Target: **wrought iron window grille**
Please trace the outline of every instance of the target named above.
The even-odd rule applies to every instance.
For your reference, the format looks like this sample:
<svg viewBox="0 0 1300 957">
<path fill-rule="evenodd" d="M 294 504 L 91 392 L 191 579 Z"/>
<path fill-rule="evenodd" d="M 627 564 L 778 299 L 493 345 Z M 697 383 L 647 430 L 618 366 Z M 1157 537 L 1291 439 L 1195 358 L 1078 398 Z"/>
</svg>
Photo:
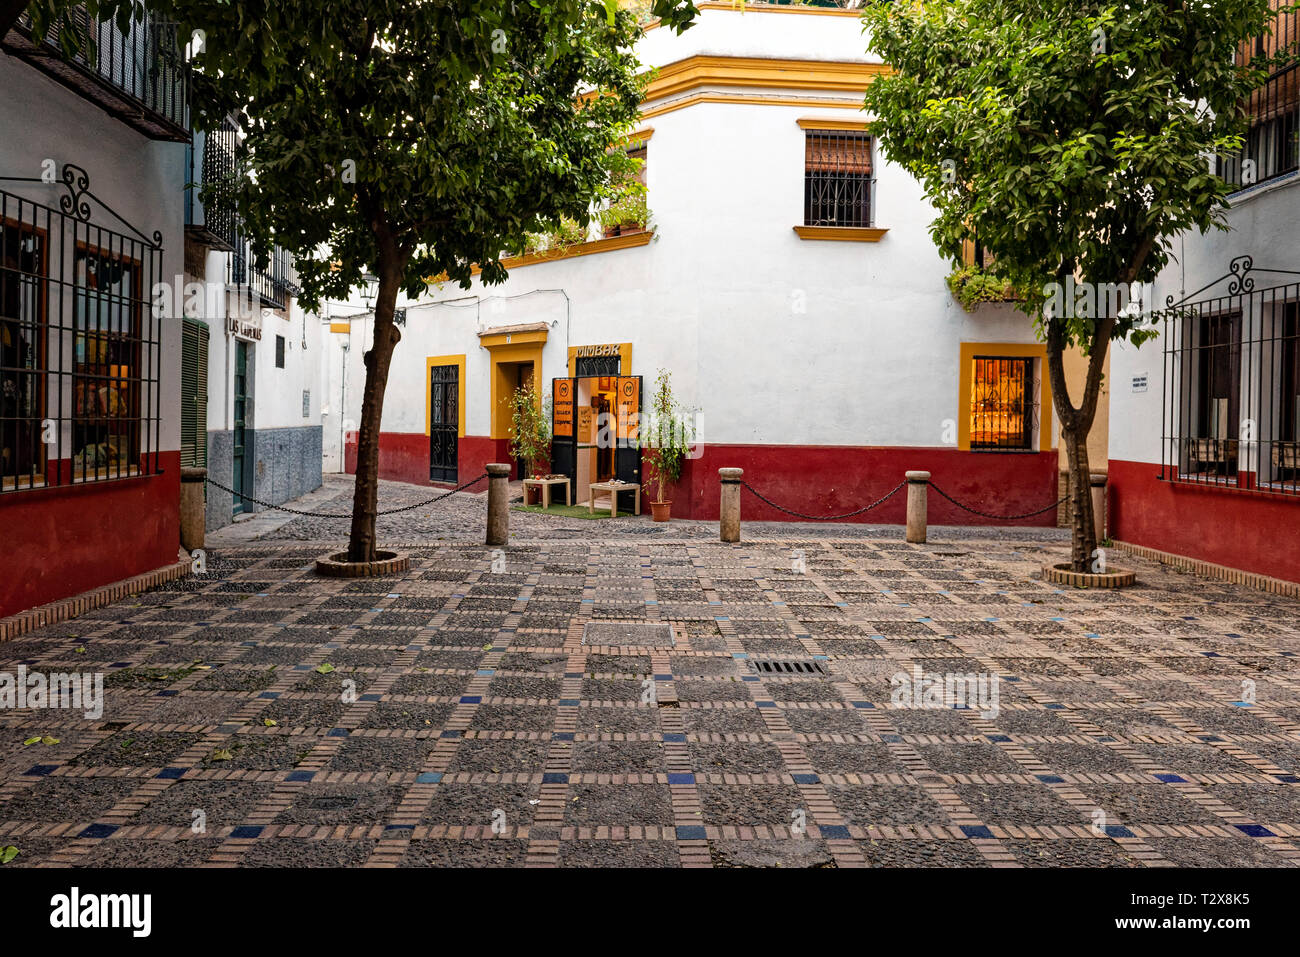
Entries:
<svg viewBox="0 0 1300 957">
<path fill-rule="evenodd" d="M 872 159 L 872 139 L 868 134 L 849 131 L 825 131 L 813 130 L 805 133 L 804 226 L 868 227 L 872 225 L 875 183 Z"/>
<path fill-rule="evenodd" d="M 1164 308 L 1149 318 L 1161 328 L 1163 376 L 1160 480 L 1173 483 L 1300 497 L 1300 280 L 1256 289 L 1255 274 L 1300 277 L 1300 271 L 1256 268 L 1250 256 L 1233 258 L 1227 273 L 1184 297 L 1167 296 Z M 1221 287 L 1218 295 L 1203 295 Z"/>
<path fill-rule="evenodd" d="M 57 177 L 0 177 L 0 184 L 22 184 L 23 194 L 0 189 L 0 495 L 24 489 L 114 480 L 160 473 L 161 390 L 159 384 L 162 327 L 168 310 L 152 296 L 155 285 L 162 281 L 162 236 L 158 230 L 147 236 L 93 193 L 86 170 L 66 163 Z M 48 204 L 27 197 L 44 189 L 60 192 Z M 102 221 L 109 216 L 122 228 L 114 230 Z"/>
</svg>

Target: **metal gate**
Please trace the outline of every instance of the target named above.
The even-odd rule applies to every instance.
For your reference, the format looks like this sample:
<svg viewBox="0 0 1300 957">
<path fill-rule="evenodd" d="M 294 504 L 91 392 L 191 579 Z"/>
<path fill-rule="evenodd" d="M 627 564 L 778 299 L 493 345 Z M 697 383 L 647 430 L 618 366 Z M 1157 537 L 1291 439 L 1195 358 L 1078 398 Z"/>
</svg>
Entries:
<svg viewBox="0 0 1300 957">
<path fill-rule="evenodd" d="M 430 366 L 430 482 L 456 483 L 458 479 L 459 397 L 459 367 L 455 365 Z"/>
</svg>

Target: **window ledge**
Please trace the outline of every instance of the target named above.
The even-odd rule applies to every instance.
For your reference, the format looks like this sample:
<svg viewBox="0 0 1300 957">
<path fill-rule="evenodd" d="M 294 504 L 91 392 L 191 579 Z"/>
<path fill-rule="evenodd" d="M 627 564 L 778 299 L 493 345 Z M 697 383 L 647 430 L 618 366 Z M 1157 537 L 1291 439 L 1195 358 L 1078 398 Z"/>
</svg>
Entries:
<svg viewBox="0 0 1300 957">
<path fill-rule="evenodd" d="M 656 236 L 655 231 L 651 229 L 586 242 L 521 256 L 502 259 L 501 264 L 508 270 L 539 263 L 607 252 L 646 245 Z M 474 273 L 479 271 L 475 266 Z"/>
<path fill-rule="evenodd" d="M 814 226 L 804 225 L 792 227 L 801 240 L 830 240 L 856 242 L 878 242 L 884 237 L 888 230 L 884 228 L 870 227 L 854 227 Z"/>
</svg>

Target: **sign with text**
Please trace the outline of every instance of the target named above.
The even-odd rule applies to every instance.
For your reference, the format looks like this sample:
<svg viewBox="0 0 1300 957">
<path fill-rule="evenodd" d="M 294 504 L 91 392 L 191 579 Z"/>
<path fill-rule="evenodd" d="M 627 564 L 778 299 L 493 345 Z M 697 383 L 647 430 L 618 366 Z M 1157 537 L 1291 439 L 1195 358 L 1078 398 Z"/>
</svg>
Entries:
<svg viewBox="0 0 1300 957">
<path fill-rule="evenodd" d="M 620 377 L 617 381 L 617 402 L 618 438 L 636 441 L 639 435 L 638 422 L 640 391 L 640 377 Z"/>
<path fill-rule="evenodd" d="M 573 382 L 569 379 L 558 379 L 554 381 L 553 396 L 553 435 L 563 437 L 573 437 L 574 407 Z"/>
</svg>

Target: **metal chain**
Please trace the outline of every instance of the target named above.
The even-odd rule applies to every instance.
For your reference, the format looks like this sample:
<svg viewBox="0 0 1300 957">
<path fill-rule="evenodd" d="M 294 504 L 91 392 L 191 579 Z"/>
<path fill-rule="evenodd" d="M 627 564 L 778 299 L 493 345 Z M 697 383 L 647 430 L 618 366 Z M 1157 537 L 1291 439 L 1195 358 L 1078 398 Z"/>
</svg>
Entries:
<svg viewBox="0 0 1300 957">
<path fill-rule="evenodd" d="M 995 520 L 1007 521 L 1033 517 L 1058 508 L 1063 503 L 1068 501 L 1069 496 L 1064 497 L 1057 501 L 1039 510 L 1017 515 L 995 515 L 972 508 L 954 499 L 934 483 L 930 481 L 929 486 L 946 500 L 959 508 L 976 515 Z"/>
<path fill-rule="evenodd" d="M 816 516 L 798 512 L 775 503 L 764 496 L 742 479 L 740 484 L 760 500 L 777 510 L 796 517 L 816 521 L 830 521 L 852 517 L 867 512 L 883 503 L 894 495 L 907 484 L 906 480 L 901 482 L 889 492 L 874 502 L 857 510 L 839 515 L 823 516 Z"/>
<path fill-rule="evenodd" d="M 204 480 L 209 484 L 221 490 L 238 496 L 243 500 L 270 509 L 282 511 L 301 516 L 325 518 L 351 518 L 353 513 L 322 513 L 295 509 L 262 501 L 240 493 L 209 478 Z M 478 477 L 443 494 L 427 500 L 409 505 L 376 512 L 377 516 L 394 514 L 408 511 L 436 503 L 476 484 L 489 477 L 486 472 Z"/>
</svg>

